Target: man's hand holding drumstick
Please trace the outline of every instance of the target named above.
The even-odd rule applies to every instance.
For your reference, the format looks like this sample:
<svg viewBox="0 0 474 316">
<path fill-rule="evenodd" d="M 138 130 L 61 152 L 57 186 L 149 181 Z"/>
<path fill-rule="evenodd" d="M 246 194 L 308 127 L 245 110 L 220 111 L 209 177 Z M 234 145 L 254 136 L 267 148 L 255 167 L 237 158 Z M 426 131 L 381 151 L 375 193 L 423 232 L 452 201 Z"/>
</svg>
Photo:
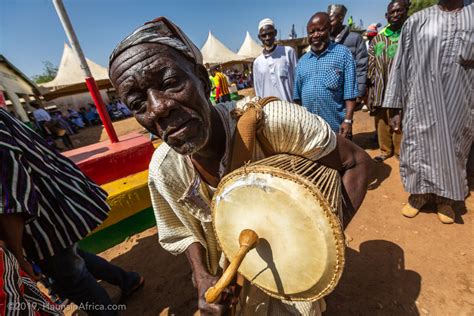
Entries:
<svg viewBox="0 0 474 316">
<path fill-rule="evenodd" d="M 194 284 L 197 288 L 198 292 L 198 307 L 201 315 L 222 315 L 234 305 L 238 303 L 238 297 L 239 289 L 236 284 L 230 285 L 223 291 L 218 303 L 206 303 L 205 294 L 208 289 L 215 285 L 219 278 L 219 276 L 215 276 L 209 273 L 205 260 L 205 250 L 201 244 L 197 243 L 192 243 L 186 251 L 187 257 L 193 271 L 193 278 Z"/>
</svg>

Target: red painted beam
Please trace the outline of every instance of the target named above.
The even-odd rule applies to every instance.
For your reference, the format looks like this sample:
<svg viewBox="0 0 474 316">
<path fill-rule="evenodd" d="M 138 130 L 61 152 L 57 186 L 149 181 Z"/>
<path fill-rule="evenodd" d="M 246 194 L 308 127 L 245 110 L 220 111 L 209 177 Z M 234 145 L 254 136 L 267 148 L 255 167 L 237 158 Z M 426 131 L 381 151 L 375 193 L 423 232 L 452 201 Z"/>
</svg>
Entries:
<svg viewBox="0 0 474 316">
<path fill-rule="evenodd" d="M 99 185 L 107 183 L 148 169 L 148 166 L 155 149 L 149 139 L 138 133 L 133 133 L 121 137 L 120 142 L 116 143 L 112 143 L 108 140 L 62 153 L 78 165 L 78 166 L 85 174 Z"/>
<path fill-rule="evenodd" d="M 95 80 L 92 76 L 85 78 L 85 82 L 95 104 L 99 115 L 105 129 L 111 142 L 111 143 L 115 143 L 119 142 L 118 138 L 113 126 L 109 115 L 105 105 L 103 101 Z"/>
</svg>

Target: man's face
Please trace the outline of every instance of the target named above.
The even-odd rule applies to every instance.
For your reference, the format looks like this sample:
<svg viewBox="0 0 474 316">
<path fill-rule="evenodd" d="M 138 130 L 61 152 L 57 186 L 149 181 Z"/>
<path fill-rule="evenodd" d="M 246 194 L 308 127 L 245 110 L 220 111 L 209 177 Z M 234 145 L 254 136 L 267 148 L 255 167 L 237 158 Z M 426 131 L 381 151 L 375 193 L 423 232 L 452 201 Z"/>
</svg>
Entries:
<svg viewBox="0 0 474 316">
<path fill-rule="evenodd" d="M 330 39 L 329 37 L 330 29 L 330 24 L 327 18 L 328 17 L 316 15 L 307 25 L 308 41 L 311 46 L 311 49 L 316 53 L 320 53 L 324 51 L 328 47 Z"/>
<path fill-rule="evenodd" d="M 402 2 L 395 2 L 389 6 L 387 11 L 386 16 L 388 23 L 395 27 L 401 27 L 406 20 L 408 15 L 408 11 L 406 5 Z"/>
<path fill-rule="evenodd" d="M 263 45 L 267 48 L 271 48 L 274 46 L 275 38 L 276 38 L 277 32 L 273 26 L 269 25 L 265 25 L 259 30 L 259 34 L 258 36 Z"/>
<path fill-rule="evenodd" d="M 204 68 L 200 71 L 196 71 L 197 67 L 176 50 L 163 45 L 147 43 L 133 46 L 120 54 L 112 63 L 110 73 L 111 80 L 117 91 L 120 98 L 130 109 L 139 123 L 149 131 L 159 137 L 177 152 L 183 155 L 190 155 L 204 147 L 209 139 L 211 110 L 208 101 L 209 87 L 207 74 Z"/>
<path fill-rule="evenodd" d="M 344 20 L 344 15 L 343 15 L 340 13 L 334 12 L 330 14 L 330 17 L 331 31 L 338 30 L 342 27 Z"/>
</svg>

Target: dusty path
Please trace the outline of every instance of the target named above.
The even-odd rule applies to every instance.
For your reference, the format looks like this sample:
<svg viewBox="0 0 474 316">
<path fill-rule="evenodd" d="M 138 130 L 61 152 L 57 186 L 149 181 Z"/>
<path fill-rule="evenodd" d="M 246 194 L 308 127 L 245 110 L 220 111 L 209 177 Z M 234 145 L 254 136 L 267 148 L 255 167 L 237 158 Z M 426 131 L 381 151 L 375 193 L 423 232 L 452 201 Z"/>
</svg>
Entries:
<svg viewBox="0 0 474 316">
<path fill-rule="evenodd" d="M 400 211 L 408 196 L 403 190 L 399 177 L 398 161 L 392 158 L 381 164 L 373 164 L 375 178 L 362 207 L 346 231 L 351 238 L 347 254 L 347 263 L 343 277 L 336 290 L 326 299 L 328 306 L 327 315 L 474 315 L 474 199 L 471 195 L 466 202 L 467 209 L 459 205 L 457 224 L 443 226 L 429 209 L 414 219 L 402 218 Z M 146 287 L 130 299 L 123 315 L 192 315 L 196 310 L 195 291 L 190 280 L 191 274 L 184 255 L 173 257 L 161 249 L 157 242 L 156 229 L 151 229 L 103 253 L 104 257 L 125 268 L 138 271 L 146 277 Z M 373 120 L 367 113 L 357 112 L 355 119 L 355 141 L 367 150 L 371 156 L 375 156 L 378 150 L 370 149 L 370 139 L 373 129 Z M 119 292 L 107 285 L 113 297 L 118 297 Z"/>
</svg>

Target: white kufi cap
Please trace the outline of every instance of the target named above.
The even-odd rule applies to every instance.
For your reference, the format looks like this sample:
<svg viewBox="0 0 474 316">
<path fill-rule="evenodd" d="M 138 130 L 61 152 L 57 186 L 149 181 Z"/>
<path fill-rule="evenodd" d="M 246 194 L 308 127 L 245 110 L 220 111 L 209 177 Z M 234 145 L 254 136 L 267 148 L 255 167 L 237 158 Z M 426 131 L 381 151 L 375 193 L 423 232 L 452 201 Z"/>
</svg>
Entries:
<svg viewBox="0 0 474 316">
<path fill-rule="evenodd" d="M 271 19 L 267 18 L 264 19 L 259 22 L 258 28 L 258 32 L 259 32 L 261 28 L 265 26 L 270 25 L 274 27 L 274 23 Z"/>
</svg>

